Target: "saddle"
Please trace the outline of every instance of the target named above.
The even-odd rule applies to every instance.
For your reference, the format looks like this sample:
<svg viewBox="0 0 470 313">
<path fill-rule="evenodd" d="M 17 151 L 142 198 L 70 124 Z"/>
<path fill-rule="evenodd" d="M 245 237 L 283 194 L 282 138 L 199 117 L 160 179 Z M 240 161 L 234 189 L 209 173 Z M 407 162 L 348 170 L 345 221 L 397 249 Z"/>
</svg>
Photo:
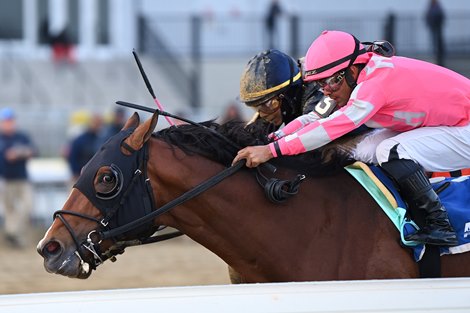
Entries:
<svg viewBox="0 0 470 313">
<path fill-rule="evenodd" d="M 394 224 L 400 233 L 402 245 L 412 248 L 415 260 L 417 262 L 421 260 L 426 250 L 425 244 L 407 241 L 403 238 L 408 234 L 416 231 L 420 228 L 414 221 L 410 219 L 407 206 L 398 192 L 390 178 L 377 166 L 370 166 L 360 162 L 344 167 L 370 194 Z M 459 244 L 453 247 L 439 247 L 440 251 L 440 255 L 464 253 L 470 251 L 470 192 L 470 176 L 462 176 L 460 177 L 435 177 L 430 180 L 434 189 L 439 196 L 448 213 L 450 222 L 457 233 Z"/>
</svg>

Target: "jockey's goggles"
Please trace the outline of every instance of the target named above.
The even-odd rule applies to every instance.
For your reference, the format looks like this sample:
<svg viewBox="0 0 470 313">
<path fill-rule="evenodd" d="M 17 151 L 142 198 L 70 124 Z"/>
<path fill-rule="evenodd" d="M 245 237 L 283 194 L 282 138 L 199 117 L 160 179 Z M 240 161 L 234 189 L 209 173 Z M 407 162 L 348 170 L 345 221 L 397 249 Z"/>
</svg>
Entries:
<svg viewBox="0 0 470 313">
<path fill-rule="evenodd" d="M 276 96 L 272 98 L 255 106 L 250 106 L 254 109 L 259 112 L 267 113 L 267 114 L 271 113 L 275 111 L 280 107 L 281 101 L 280 97 Z"/>
<path fill-rule="evenodd" d="M 343 70 L 328 78 L 323 79 L 316 81 L 319 86 L 323 89 L 327 89 L 333 92 L 338 90 L 340 87 L 343 80 L 345 76 L 345 70 Z"/>
</svg>

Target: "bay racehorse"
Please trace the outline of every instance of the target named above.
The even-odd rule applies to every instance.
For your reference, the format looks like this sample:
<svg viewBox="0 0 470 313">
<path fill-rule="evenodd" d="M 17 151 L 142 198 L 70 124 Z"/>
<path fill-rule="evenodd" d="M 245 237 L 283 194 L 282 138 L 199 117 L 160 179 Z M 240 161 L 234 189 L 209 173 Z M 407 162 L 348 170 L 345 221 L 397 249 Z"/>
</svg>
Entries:
<svg viewBox="0 0 470 313">
<path fill-rule="evenodd" d="M 48 272 L 79 278 L 87 278 L 100 262 L 124 251 L 119 243 L 145 240 L 163 225 L 177 229 L 219 256 L 239 274 L 244 282 L 271 282 L 402 278 L 419 278 L 419 269 L 410 251 L 400 245 L 398 232 L 372 198 L 342 167 L 348 158 L 330 157 L 329 165 L 312 162 L 320 153 L 277 159 L 278 177 L 287 179 L 300 172 L 307 175 L 297 195 L 279 203 L 269 201 L 255 178 L 255 170 L 240 166 L 208 187 L 205 182 L 211 182 L 229 168 L 237 149 L 213 133 L 221 133 L 240 146 L 253 145 L 260 137 L 246 128 L 206 122 L 204 128 L 188 125 L 173 126 L 153 134 L 158 118 L 157 114 L 141 124 L 136 112 L 127 122 L 122 131 L 110 139 L 83 169 L 79 179 L 62 209 L 54 214 L 54 221 L 37 248 L 44 259 L 44 266 Z M 470 253 L 442 257 L 442 277 L 470 276 Z M 156 210 L 162 210 L 159 214 L 141 223 L 135 223 Z"/>
</svg>

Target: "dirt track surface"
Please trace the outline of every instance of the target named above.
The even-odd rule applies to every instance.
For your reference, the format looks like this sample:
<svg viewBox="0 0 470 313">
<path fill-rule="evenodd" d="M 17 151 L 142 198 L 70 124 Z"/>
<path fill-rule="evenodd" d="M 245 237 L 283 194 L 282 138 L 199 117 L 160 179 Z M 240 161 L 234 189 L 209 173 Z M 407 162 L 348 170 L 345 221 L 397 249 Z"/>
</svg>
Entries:
<svg viewBox="0 0 470 313">
<path fill-rule="evenodd" d="M 80 290 L 110 289 L 200 285 L 223 284 L 229 284 L 227 265 L 213 253 L 187 237 L 180 237 L 167 241 L 143 246 L 127 248 L 124 254 L 118 256 L 115 263 L 108 261 L 101 265 L 87 280 L 80 280 L 47 273 L 44 269 L 42 259 L 36 251 L 36 244 L 42 236 L 43 230 L 35 230 L 35 234 L 31 236 L 30 243 L 22 250 L 9 247 L 1 237 L 0 244 L 0 294 L 8 294 L 71 291 Z"/>
</svg>

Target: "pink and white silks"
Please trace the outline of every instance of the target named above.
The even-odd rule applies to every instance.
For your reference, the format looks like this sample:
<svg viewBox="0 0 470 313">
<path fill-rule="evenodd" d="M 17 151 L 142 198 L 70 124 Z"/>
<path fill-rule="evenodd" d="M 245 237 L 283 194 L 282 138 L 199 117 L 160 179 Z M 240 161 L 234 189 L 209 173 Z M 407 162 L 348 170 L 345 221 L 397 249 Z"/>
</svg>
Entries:
<svg viewBox="0 0 470 313">
<path fill-rule="evenodd" d="M 368 52 L 370 59 L 359 75 L 356 87 L 353 91 L 347 104 L 326 118 L 318 119 L 313 116 L 304 115 L 291 122 L 275 134 L 281 155 L 294 155 L 318 148 L 364 124 L 369 127 L 389 129 L 375 139 L 371 138 L 363 145 L 359 145 L 356 152 L 358 160 L 380 164 L 388 160 L 390 148 L 398 144 L 398 157 L 416 160 L 426 171 L 448 171 L 470 167 L 470 79 L 448 69 L 423 61 L 402 57 L 384 57 Z M 274 156 L 278 155 L 272 142 L 269 146 Z"/>
</svg>

